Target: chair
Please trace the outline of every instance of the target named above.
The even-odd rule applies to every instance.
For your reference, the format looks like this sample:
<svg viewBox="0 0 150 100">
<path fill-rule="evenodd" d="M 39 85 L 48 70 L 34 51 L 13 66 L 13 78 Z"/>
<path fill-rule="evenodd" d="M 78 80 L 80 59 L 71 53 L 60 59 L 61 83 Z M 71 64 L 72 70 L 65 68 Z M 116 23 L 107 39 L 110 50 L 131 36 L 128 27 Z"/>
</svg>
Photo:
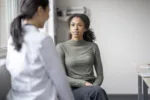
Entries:
<svg viewBox="0 0 150 100">
<path fill-rule="evenodd" d="M 5 59 L 0 59 L 0 100 L 5 100 L 8 92 L 9 92 L 11 86 L 11 82 L 10 75 L 5 66 Z"/>
</svg>

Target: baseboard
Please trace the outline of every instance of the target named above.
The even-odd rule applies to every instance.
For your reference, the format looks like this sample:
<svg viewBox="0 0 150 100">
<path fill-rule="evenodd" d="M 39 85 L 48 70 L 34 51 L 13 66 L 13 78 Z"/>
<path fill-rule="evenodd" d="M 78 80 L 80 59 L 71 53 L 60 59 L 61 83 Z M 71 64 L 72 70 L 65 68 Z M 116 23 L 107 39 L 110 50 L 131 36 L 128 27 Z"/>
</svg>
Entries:
<svg viewBox="0 0 150 100">
<path fill-rule="evenodd" d="M 108 95 L 109 100 L 138 100 L 138 95 L 134 94 L 112 94 Z M 150 94 L 149 97 L 150 99 Z"/>
</svg>

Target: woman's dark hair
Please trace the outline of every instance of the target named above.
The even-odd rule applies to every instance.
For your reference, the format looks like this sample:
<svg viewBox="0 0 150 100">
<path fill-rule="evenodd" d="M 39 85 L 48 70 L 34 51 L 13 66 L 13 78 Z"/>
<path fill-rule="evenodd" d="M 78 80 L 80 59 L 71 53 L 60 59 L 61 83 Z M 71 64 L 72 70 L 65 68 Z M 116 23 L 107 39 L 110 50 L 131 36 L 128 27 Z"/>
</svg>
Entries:
<svg viewBox="0 0 150 100">
<path fill-rule="evenodd" d="M 68 20 L 68 25 L 70 26 L 71 21 L 74 17 L 78 17 L 84 22 L 85 28 L 87 31 L 86 30 L 83 34 L 83 39 L 90 42 L 94 42 L 96 38 L 95 37 L 94 33 L 90 28 L 89 30 L 90 22 L 89 17 L 87 15 L 83 14 L 73 14 Z M 72 36 L 70 33 L 69 36 L 70 40 L 72 37 Z"/>
<path fill-rule="evenodd" d="M 19 51 L 20 51 L 21 47 L 22 49 L 22 44 L 24 40 L 23 37 L 24 37 L 24 33 L 22 31 L 22 27 L 21 20 L 24 19 L 31 19 L 33 17 L 37 10 L 39 6 L 43 7 L 43 9 L 47 9 L 46 8 L 49 4 L 49 0 L 21 0 L 20 3 L 20 15 L 17 16 L 12 22 L 10 27 L 10 31 L 13 41 L 13 45 L 14 45 L 16 50 Z"/>
</svg>

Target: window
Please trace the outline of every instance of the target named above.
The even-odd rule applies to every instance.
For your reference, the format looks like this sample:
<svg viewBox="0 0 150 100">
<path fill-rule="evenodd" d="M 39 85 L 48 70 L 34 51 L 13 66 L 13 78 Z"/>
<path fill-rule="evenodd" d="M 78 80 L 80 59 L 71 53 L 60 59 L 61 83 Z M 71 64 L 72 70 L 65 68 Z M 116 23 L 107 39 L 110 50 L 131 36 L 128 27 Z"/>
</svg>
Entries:
<svg viewBox="0 0 150 100">
<path fill-rule="evenodd" d="M 11 22 L 18 13 L 18 6 L 19 0 L 0 0 L 0 56 L 4 54 L 4 52 L 6 52 L 7 41 L 10 33 L 10 24 Z"/>
</svg>

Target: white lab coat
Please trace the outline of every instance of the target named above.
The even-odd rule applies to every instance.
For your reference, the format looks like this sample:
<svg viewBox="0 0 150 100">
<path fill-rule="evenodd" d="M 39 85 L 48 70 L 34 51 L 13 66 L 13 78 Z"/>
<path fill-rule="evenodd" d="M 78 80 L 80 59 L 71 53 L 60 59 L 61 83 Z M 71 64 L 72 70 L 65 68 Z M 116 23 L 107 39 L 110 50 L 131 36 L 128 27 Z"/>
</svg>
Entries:
<svg viewBox="0 0 150 100">
<path fill-rule="evenodd" d="M 9 38 L 8 45 L 6 61 L 6 67 L 10 73 L 11 75 L 11 89 L 7 96 L 7 100 L 74 100 L 69 84 L 65 75 L 65 73 L 58 55 L 52 40 L 49 36 L 45 36 L 45 34 L 40 33 L 38 29 L 35 26 L 31 25 L 25 25 L 22 27 L 25 33 L 24 37 L 24 41 L 22 45 L 22 49 L 19 52 L 14 49 L 13 42 L 11 37 Z"/>
</svg>

